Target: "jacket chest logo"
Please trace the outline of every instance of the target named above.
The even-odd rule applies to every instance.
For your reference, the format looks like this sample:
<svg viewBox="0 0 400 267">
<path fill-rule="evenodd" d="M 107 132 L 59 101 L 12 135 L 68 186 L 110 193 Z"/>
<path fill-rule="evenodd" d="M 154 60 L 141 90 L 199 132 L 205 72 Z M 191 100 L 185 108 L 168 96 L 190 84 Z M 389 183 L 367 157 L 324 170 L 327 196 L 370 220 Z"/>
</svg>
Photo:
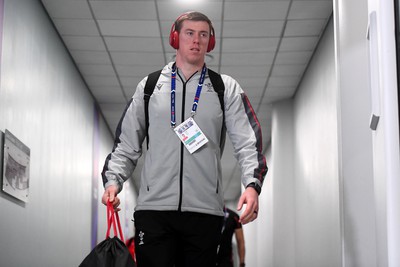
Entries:
<svg viewBox="0 0 400 267">
<path fill-rule="evenodd" d="M 211 82 L 204 84 L 204 87 L 206 87 L 207 92 L 214 92 L 214 90 L 213 86 Z"/>
</svg>

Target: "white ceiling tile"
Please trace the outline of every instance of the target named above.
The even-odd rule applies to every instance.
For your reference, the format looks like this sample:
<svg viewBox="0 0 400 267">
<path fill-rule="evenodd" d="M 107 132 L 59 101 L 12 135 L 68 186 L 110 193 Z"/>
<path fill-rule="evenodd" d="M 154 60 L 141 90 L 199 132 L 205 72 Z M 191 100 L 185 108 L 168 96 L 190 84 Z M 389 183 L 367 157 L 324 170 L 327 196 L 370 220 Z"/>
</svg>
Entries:
<svg viewBox="0 0 400 267">
<path fill-rule="evenodd" d="M 126 103 L 114 104 L 116 103 L 99 103 L 99 105 L 104 115 L 109 123 L 112 130 L 115 130 L 119 122 L 123 112 L 126 106 Z"/>
<path fill-rule="evenodd" d="M 158 66 L 150 65 L 146 65 L 146 66 L 137 64 L 139 65 L 117 65 L 115 66 L 119 76 L 122 78 L 126 78 L 122 76 L 140 77 L 143 78 L 149 74 L 160 69 L 164 67 L 164 65 L 156 65 Z"/>
<path fill-rule="evenodd" d="M 88 19 L 53 19 L 53 21 L 56 27 L 58 32 L 62 35 L 68 35 L 89 36 L 100 36 L 99 32 L 95 23 L 94 20 Z"/>
<path fill-rule="evenodd" d="M 90 90 L 92 90 L 91 91 L 95 97 L 98 103 L 118 103 L 122 104 L 126 103 L 126 101 L 123 95 L 120 87 L 108 87 L 96 86 L 92 86 Z"/>
<path fill-rule="evenodd" d="M 86 50 L 91 51 L 89 50 L 96 51 L 105 51 L 106 49 L 102 40 L 101 37 L 89 36 L 64 36 L 62 37 L 65 43 L 69 50 Z"/>
<path fill-rule="evenodd" d="M 105 41 L 109 50 L 109 51 L 132 52 L 162 52 L 162 46 L 159 38 L 149 38 L 127 37 L 104 37 Z"/>
<path fill-rule="evenodd" d="M 161 33 L 162 37 L 167 38 L 169 38 L 170 33 L 172 28 L 173 21 L 162 21 L 160 25 L 161 27 Z"/>
<path fill-rule="evenodd" d="M 256 110 L 258 106 L 261 99 L 262 99 L 263 91 L 265 90 L 257 90 L 256 93 L 251 94 L 251 90 L 245 90 L 245 93 L 248 98 L 248 99 L 254 110 Z"/>
<path fill-rule="evenodd" d="M 98 20 L 98 24 L 102 35 L 107 36 L 121 36 L 144 37 L 158 37 L 159 39 L 160 33 L 158 23 L 156 20 L 151 21 L 135 20 Z"/>
<path fill-rule="evenodd" d="M 147 20 L 149 19 L 156 20 L 157 18 L 156 10 L 154 1 L 89 1 L 93 11 L 95 18 L 99 20 Z"/>
<path fill-rule="evenodd" d="M 222 72 L 220 73 L 226 74 L 235 78 L 236 77 L 240 76 L 253 77 L 267 77 L 270 69 L 270 65 L 266 65 L 262 66 L 248 66 L 244 67 L 240 66 L 222 66 L 220 71 Z"/>
<path fill-rule="evenodd" d="M 148 71 L 151 71 L 147 73 L 139 76 L 122 76 L 120 77 L 121 83 L 124 87 L 131 88 L 136 88 L 140 81 L 151 72 L 152 72 L 156 71 L 153 69 Z"/>
<path fill-rule="evenodd" d="M 214 21 L 221 20 L 222 8 L 222 1 L 216 2 L 210 2 L 205 5 L 200 3 L 195 3 L 188 1 L 179 3 L 179 5 L 173 4 L 168 1 L 157 1 L 158 10 L 162 11 L 159 15 L 161 21 L 175 21 L 179 16 L 185 12 L 191 11 L 195 10 L 201 12 L 207 16 L 210 20 L 214 22 Z"/>
<path fill-rule="evenodd" d="M 254 65 L 256 66 L 268 64 L 272 63 L 274 58 L 275 53 L 270 52 L 266 52 L 262 53 L 261 52 L 255 53 L 249 53 L 251 52 L 243 53 L 244 52 L 236 53 L 232 53 L 225 52 L 223 55 L 221 63 L 223 66 L 236 65 L 241 64 L 239 65 L 244 66 Z"/>
<path fill-rule="evenodd" d="M 229 21 L 230 20 L 274 20 L 285 19 L 287 14 L 290 1 L 277 1 L 255 2 L 250 2 L 244 1 L 242 2 L 226 2 L 225 4 L 224 19 Z"/>
<path fill-rule="evenodd" d="M 242 53 L 249 52 L 276 52 L 279 41 L 279 38 L 224 38 L 223 41 L 222 48 L 224 52 L 244 52 Z"/>
<path fill-rule="evenodd" d="M 280 51 L 277 55 L 276 57 L 275 64 L 307 64 L 311 57 L 313 53 L 312 51 L 300 51 L 302 52 L 296 51 L 288 51 L 284 52 Z"/>
<path fill-rule="evenodd" d="M 42 0 L 45 7 L 51 18 L 63 18 L 86 19 L 92 19 L 92 15 L 89 7 L 87 1 L 75 1 L 55 0 Z"/>
<path fill-rule="evenodd" d="M 235 78 L 239 83 L 241 86 L 245 91 L 249 89 L 255 88 L 257 90 L 263 90 L 263 87 L 264 89 L 266 83 L 267 77 L 263 78 L 249 78 L 235 77 Z"/>
<path fill-rule="evenodd" d="M 281 36 L 284 23 L 284 20 L 267 21 L 228 21 L 224 22 L 223 37 L 279 37 Z"/>
<path fill-rule="evenodd" d="M 243 87 L 242 85 L 242 88 L 247 96 L 252 99 L 260 99 L 263 93 L 264 88 L 245 87 Z M 250 102 L 253 104 L 257 102 L 255 101 Z"/>
<path fill-rule="evenodd" d="M 332 1 L 294 1 L 291 6 L 289 14 L 288 19 L 292 20 L 293 19 L 327 19 L 331 14 L 333 9 L 333 5 Z"/>
<path fill-rule="evenodd" d="M 74 50 L 76 51 L 70 51 L 72 56 L 77 64 L 109 64 L 111 63 L 110 58 L 107 52 L 105 51 L 78 51 Z"/>
<path fill-rule="evenodd" d="M 319 36 L 322 32 L 325 26 L 327 20 L 290 20 L 292 21 L 288 21 L 286 27 L 284 35 L 285 37 L 292 36 Z"/>
<path fill-rule="evenodd" d="M 166 63 L 164 58 L 164 54 L 160 52 L 151 52 L 153 53 L 147 52 L 119 52 L 115 51 L 110 53 L 114 64 L 119 65 L 117 64 L 124 65 L 141 65 L 139 66 L 157 65 L 162 66 Z"/>
<path fill-rule="evenodd" d="M 280 49 L 280 51 L 313 51 L 319 39 L 318 37 L 284 37 L 281 42 Z"/>
<path fill-rule="evenodd" d="M 268 87 L 276 88 L 283 87 L 295 88 L 298 84 L 301 78 L 300 76 L 271 76 L 269 79 L 268 83 Z"/>
<path fill-rule="evenodd" d="M 81 72 L 84 76 L 97 75 L 103 75 L 107 76 L 114 75 L 115 73 L 113 66 L 110 64 L 105 65 L 103 64 L 79 64 L 78 66 Z"/>
<path fill-rule="evenodd" d="M 114 75 L 110 76 L 85 76 L 85 79 L 90 88 L 92 86 L 113 87 L 119 87 L 120 85 L 116 76 Z"/>
<path fill-rule="evenodd" d="M 274 76 L 302 76 L 303 73 L 307 66 L 307 64 L 287 64 L 283 65 L 274 65 L 271 75 Z"/>
</svg>

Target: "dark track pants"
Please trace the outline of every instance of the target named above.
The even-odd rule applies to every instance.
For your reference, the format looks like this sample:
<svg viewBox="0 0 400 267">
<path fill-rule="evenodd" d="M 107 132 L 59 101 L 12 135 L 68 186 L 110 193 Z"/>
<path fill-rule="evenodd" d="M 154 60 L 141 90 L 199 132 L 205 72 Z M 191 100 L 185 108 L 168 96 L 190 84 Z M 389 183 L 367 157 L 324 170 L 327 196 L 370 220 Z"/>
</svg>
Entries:
<svg viewBox="0 0 400 267">
<path fill-rule="evenodd" d="M 136 251 L 137 267 L 215 267 L 217 249 L 220 239 L 221 230 L 223 222 L 223 217 L 191 212 L 165 211 L 138 211 L 134 213 L 135 229 L 135 245 Z"/>
<path fill-rule="evenodd" d="M 226 258 L 217 260 L 220 262 L 217 263 L 217 267 L 234 267 L 233 260 L 229 257 Z"/>
</svg>

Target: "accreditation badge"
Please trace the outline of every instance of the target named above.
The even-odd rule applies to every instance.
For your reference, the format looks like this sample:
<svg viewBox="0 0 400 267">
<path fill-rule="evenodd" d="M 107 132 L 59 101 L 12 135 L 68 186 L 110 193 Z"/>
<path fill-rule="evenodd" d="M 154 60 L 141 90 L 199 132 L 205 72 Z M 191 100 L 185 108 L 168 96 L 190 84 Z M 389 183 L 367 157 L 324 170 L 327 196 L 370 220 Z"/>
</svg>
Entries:
<svg viewBox="0 0 400 267">
<path fill-rule="evenodd" d="M 174 129 L 175 132 L 185 146 L 192 155 L 196 150 L 197 150 L 208 142 L 208 140 L 204 133 L 201 130 L 197 124 L 194 120 L 192 116 L 176 127 Z"/>
</svg>

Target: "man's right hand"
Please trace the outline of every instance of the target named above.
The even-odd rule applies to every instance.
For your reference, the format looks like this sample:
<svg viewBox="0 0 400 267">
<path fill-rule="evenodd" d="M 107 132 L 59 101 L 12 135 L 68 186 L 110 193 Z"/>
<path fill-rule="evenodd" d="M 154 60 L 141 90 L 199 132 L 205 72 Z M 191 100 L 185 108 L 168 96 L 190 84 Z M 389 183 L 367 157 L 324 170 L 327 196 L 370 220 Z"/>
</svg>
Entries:
<svg viewBox="0 0 400 267">
<path fill-rule="evenodd" d="M 117 186 L 113 185 L 111 185 L 106 188 L 102 197 L 102 203 L 106 206 L 108 201 L 113 205 L 114 209 L 118 209 L 117 208 L 120 204 L 120 200 L 117 196 L 118 192 L 118 190 Z"/>
</svg>

